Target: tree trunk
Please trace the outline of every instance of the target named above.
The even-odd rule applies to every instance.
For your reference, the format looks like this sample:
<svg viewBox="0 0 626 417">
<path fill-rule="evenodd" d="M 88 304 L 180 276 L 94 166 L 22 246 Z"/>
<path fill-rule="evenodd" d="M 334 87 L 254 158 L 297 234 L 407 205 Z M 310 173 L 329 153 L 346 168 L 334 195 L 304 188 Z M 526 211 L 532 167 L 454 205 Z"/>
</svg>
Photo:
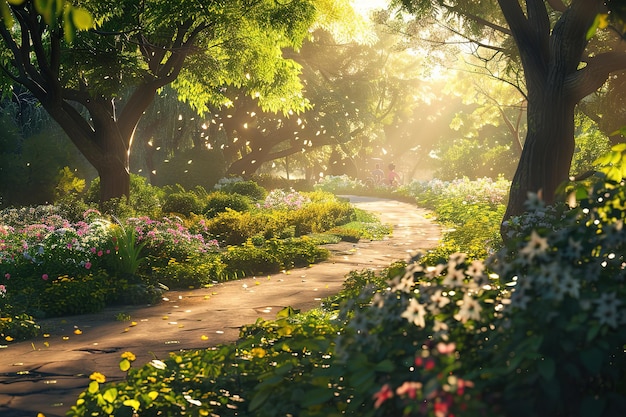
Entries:
<svg viewBox="0 0 626 417">
<path fill-rule="evenodd" d="M 543 1 L 526 1 L 527 10 L 523 11 L 518 0 L 497 0 L 512 32 L 522 60 L 528 93 L 527 124 L 528 128 L 526 138 L 517 169 L 512 181 L 507 209 L 504 216 L 501 232 L 503 238 L 507 239 L 506 221 L 511 217 L 524 213 L 528 194 L 535 193 L 548 204 L 554 203 L 558 186 L 568 179 L 574 148 L 574 110 L 577 103 L 594 90 L 587 91 L 590 86 L 599 87 L 604 80 L 599 77 L 585 88 L 585 78 L 590 79 L 594 65 L 589 61 L 584 69 L 579 69 L 587 43 L 587 31 L 602 6 L 602 0 L 573 0 L 550 30 L 549 12 Z"/>
<path fill-rule="evenodd" d="M 128 168 L 118 162 L 117 158 L 111 158 L 110 156 L 103 158 L 106 160 L 98 170 L 98 172 L 100 179 L 100 203 L 116 198 L 126 197 L 128 200 L 130 193 L 130 173 Z"/>
<path fill-rule="evenodd" d="M 528 107 L 528 131 L 518 166 L 512 181 L 508 204 L 504 219 L 519 215 L 525 212 L 525 206 L 529 193 L 535 193 L 548 204 L 554 203 L 556 191 L 560 184 L 567 180 L 575 146 L 574 139 L 574 113 L 575 103 L 562 97 L 558 92 L 551 88 L 546 90 L 534 100 L 529 100 Z"/>
</svg>

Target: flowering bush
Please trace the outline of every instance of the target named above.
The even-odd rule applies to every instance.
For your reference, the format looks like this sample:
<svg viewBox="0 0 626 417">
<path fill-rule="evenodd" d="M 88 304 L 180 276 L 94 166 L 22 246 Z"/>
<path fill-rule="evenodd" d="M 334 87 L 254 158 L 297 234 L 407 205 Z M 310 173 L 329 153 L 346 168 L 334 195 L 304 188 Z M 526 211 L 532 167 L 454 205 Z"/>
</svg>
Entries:
<svg viewBox="0 0 626 417">
<path fill-rule="evenodd" d="M 495 180 L 487 177 L 474 180 L 469 180 L 467 177 L 450 181 L 443 181 L 436 179 L 428 181 L 414 181 L 398 188 L 398 193 L 404 195 L 411 196 L 417 198 L 419 203 L 433 208 L 437 206 L 439 202 L 451 200 L 463 204 L 485 204 L 492 208 L 506 203 L 510 186 L 510 181 L 500 177 Z"/>
<path fill-rule="evenodd" d="M 292 189 L 288 192 L 281 189 L 276 189 L 269 192 L 262 205 L 258 205 L 264 209 L 277 210 L 295 210 L 300 208 L 312 201 L 305 195 Z"/>
<path fill-rule="evenodd" d="M 407 197 L 412 196 L 420 206 L 424 206 L 433 210 L 438 221 L 446 228 L 440 247 L 427 255 L 427 262 L 432 263 L 444 262 L 452 253 L 463 251 L 472 259 L 483 259 L 492 254 L 501 247 L 500 226 L 505 210 L 505 206 L 510 182 L 501 178 L 496 179 L 484 178 L 472 181 L 466 178 L 456 180 L 445 182 L 437 179 L 425 182 L 415 181 L 398 189 L 398 193 Z"/>
<path fill-rule="evenodd" d="M 192 255 L 198 253 L 209 253 L 216 252 L 219 248 L 217 241 L 213 239 L 206 239 L 202 233 L 192 233 L 185 225 L 184 221 L 177 217 L 165 217 L 159 220 L 154 220 L 147 217 L 141 217 L 137 218 L 130 218 L 125 221 L 125 226 L 133 229 L 138 243 L 144 245 L 144 256 L 150 256 L 154 258 L 161 258 L 166 260 L 173 258 L 179 260 L 183 260 Z"/>
<path fill-rule="evenodd" d="M 358 193 L 366 190 L 366 185 L 358 179 L 354 179 L 346 175 L 336 176 L 329 175 L 320 179 L 314 187 L 315 189 L 339 194 L 344 193 Z"/>
</svg>

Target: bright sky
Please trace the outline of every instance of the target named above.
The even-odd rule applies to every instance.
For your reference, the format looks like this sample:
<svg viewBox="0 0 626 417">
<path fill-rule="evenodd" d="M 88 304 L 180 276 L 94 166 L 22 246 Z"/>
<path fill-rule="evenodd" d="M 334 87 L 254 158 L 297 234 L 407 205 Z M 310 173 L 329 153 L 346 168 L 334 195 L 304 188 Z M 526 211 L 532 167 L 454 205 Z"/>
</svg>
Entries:
<svg viewBox="0 0 626 417">
<path fill-rule="evenodd" d="M 379 9 L 388 7 L 389 0 L 352 0 L 352 2 L 354 9 L 362 14 L 367 17 L 368 13 L 373 9 Z"/>
</svg>

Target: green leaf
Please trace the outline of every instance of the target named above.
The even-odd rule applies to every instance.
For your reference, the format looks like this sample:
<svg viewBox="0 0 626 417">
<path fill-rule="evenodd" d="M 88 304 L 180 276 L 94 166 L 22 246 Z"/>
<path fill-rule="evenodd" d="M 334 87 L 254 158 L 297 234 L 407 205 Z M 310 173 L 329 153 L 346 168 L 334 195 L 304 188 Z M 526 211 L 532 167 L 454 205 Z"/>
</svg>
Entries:
<svg viewBox="0 0 626 417">
<path fill-rule="evenodd" d="M 388 373 L 392 372 L 395 370 L 395 366 L 391 360 L 387 359 L 386 359 L 376 365 L 374 369 L 379 372 L 383 372 Z"/>
<path fill-rule="evenodd" d="M 587 350 L 580 352 L 580 358 L 583 364 L 591 374 L 597 374 L 600 372 L 603 362 L 604 356 L 602 351 L 596 348 L 591 348 Z"/>
<path fill-rule="evenodd" d="M 586 40 L 588 40 L 592 38 L 595 34 L 600 25 L 600 15 L 596 15 L 596 16 L 593 23 L 586 33 Z"/>
<path fill-rule="evenodd" d="M 265 389 L 267 390 L 260 391 L 255 394 L 252 399 L 248 407 L 249 411 L 253 411 L 257 409 L 266 402 L 269 397 L 273 392 L 273 389 Z"/>
<path fill-rule="evenodd" d="M 601 326 L 599 325 L 593 325 L 588 329 L 586 337 L 586 341 L 589 342 L 593 340 L 597 335 L 601 328 Z"/>
<path fill-rule="evenodd" d="M 622 179 L 621 170 L 616 168 L 617 167 L 610 167 L 607 171 L 606 169 L 606 174 L 607 180 L 613 181 L 616 182 L 620 182 Z"/>
<path fill-rule="evenodd" d="M 139 410 L 140 406 L 140 402 L 134 399 L 128 399 L 123 402 L 123 405 L 130 407 L 134 410 Z"/>
<path fill-rule="evenodd" d="M 9 7 L 7 3 L 3 1 L 1 2 L 0 3 L 0 10 L 5 26 L 10 27 L 13 25 L 14 20 Z"/>
<path fill-rule="evenodd" d="M 581 401 L 580 412 L 581 417 L 599 417 L 603 415 L 603 412 L 606 407 L 606 398 L 600 398 L 586 397 Z"/>
<path fill-rule="evenodd" d="M 284 318 L 291 317 L 300 312 L 300 310 L 295 310 L 290 306 L 284 308 L 277 313 L 277 318 Z"/>
<path fill-rule="evenodd" d="M 543 360 L 540 360 L 538 364 L 538 370 L 540 374 L 546 381 L 550 381 L 553 379 L 555 371 L 555 365 L 554 361 L 550 358 L 543 358 Z"/>
<path fill-rule="evenodd" d="M 362 390 L 374 381 L 375 374 L 374 370 L 370 369 L 363 369 L 351 375 L 350 380 L 353 386 L 358 389 Z"/>
<path fill-rule="evenodd" d="M 99 383 L 96 381 L 91 381 L 88 387 L 88 392 L 92 394 L 93 394 L 99 391 Z"/>
<path fill-rule="evenodd" d="M 307 392 L 306 398 L 300 403 L 304 407 L 308 407 L 316 405 L 321 404 L 331 399 L 334 395 L 333 390 L 326 388 L 318 388 Z"/>
<path fill-rule="evenodd" d="M 104 392 L 103 397 L 104 400 L 110 403 L 113 403 L 117 397 L 118 392 L 116 388 L 110 388 Z"/>
<path fill-rule="evenodd" d="M 93 28 L 94 24 L 93 19 L 91 15 L 87 10 L 80 8 L 72 8 L 71 15 L 73 24 L 77 30 L 87 30 Z"/>
<path fill-rule="evenodd" d="M 619 153 L 626 151 L 626 143 L 620 143 L 613 146 L 612 146 L 611 150 L 617 152 L 621 152 Z M 618 131 L 621 133 L 626 134 L 626 126 L 624 127 L 623 127 Z"/>
<path fill-rule="evenodd" d="M 588 198 L 589 196 L 587 188 L 582 186 L 576 188 L 576 193 L 575 195 L 577 200 L 583 200 Z"/>
</svg>

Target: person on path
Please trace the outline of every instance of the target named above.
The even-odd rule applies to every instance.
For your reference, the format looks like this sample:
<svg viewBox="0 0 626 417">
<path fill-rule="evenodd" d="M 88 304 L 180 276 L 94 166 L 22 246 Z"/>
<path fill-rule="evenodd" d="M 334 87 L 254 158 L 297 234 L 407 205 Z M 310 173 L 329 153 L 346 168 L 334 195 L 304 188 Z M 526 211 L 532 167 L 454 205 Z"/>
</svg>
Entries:
<svg viewBox="0 0 626 417">
<path fill-rule="evenodd" d="M 374 184 L 380 184 L 383 180 L 385 174 L 384 173 L 380 166 L 380 164 L 376 164 L 375 168 L 371 173 L 371 175 L 374 181 Z"/>
<path fill-rule="evenodd" d="M 395 172 L 395 165 L 391 162 L 388 166 L 387 180 L 387 184 L 393 187 L 399 185 L 401 181 L 401 179 L 399 175 Z"/>
</svg>

